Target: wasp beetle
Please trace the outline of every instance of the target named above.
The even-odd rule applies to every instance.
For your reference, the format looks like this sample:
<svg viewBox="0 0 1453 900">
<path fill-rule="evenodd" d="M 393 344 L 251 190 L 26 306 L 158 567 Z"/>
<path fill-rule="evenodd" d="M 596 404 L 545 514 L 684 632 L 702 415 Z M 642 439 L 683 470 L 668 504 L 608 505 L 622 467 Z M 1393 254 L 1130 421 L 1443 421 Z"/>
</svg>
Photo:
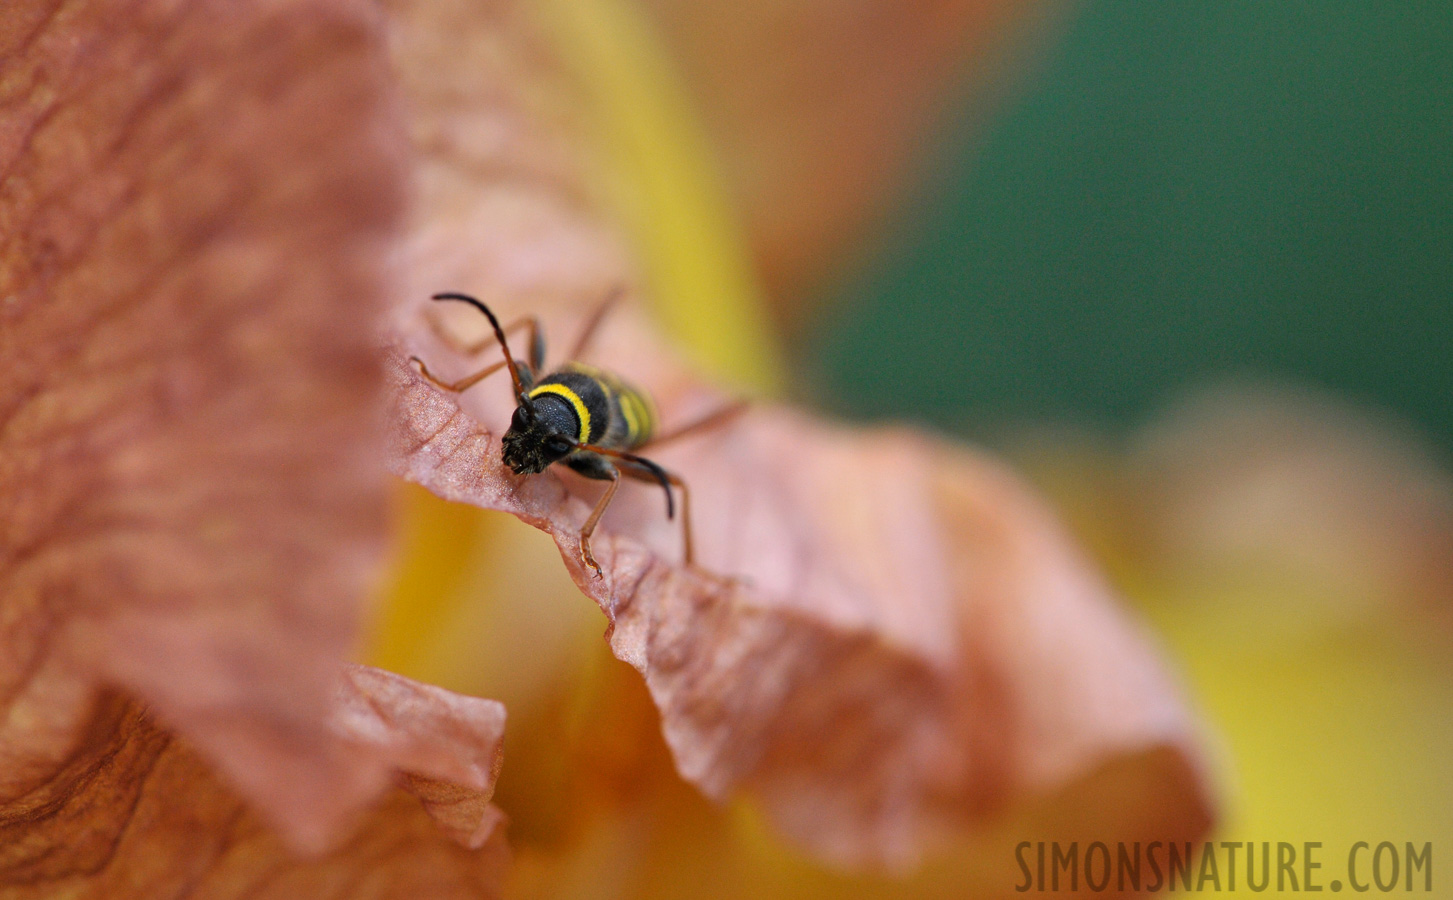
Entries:
<svg viewBox="0 0 1453 900">
<path fill-rule="evenodd" d="M 566 365 L 544 374 L 545 341 L 538 319 L 528 315 L 504 327 L 485 303 L 465 294 L 443 293 L 431 297 L 435 300 L 469 303 L 485 315 L 506 358 L 458 381 L 448 383 L 433 376 L 419 357 L 410 357 L 424 378 L 441 389 L 460 393 L 502 368 L 510 372 L 516 405 L 510 426 L 502 438 L 502 461 L 517 475 L 539 474 L 558 461 L 586 477 L 610 482 L 581 529 L 578 539 L 583 560 L 601 578 L 602 570 L 589 549 L 591 536 L 618 488 L 621 476 L 657 484 L 665 491 L 668 518 L 675 518 L 673 487 L 680 490 L 685 563 L 694 566 L 688 489 L 681 478 L 635 452 L 724 421 L 744 409 L 744 404 L 733 404 L 666 435 L 657 435 L 655 407 L 648 395 L 611 373 L 578 362 L 608 310 L 621 293 L 616 290 L 591 315 Z M 529 328 L 529 360 L 516 359 L 509 349 L 507 334 Z M 465 349 L 477 352 L 483 345 Z"/>
</svg>

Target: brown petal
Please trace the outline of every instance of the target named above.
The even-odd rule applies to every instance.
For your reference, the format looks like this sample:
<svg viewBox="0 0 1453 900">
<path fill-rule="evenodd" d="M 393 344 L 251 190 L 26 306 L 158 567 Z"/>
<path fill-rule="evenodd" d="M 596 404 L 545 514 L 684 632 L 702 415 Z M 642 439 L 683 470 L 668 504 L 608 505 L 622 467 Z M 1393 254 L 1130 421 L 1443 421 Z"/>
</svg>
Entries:
<svg viewBox="0 0 1453 900">
<path fill-rule="evenodd" d="M 479 314 L 461 304 L 428 304 L 427 294 L 450 290 L 477 293 L 505 317 L 538 313 L 558 348 L 574 336 L 587 308 L 630 279 L 632 264 L 600 207 L 601 164 L 592 154 L 580 92 L 522 7 L 499 3 L 486 16 L 464 2 L 400 3 L 396 60 L 415 114 L 412 130 L 424 160 L 423 197 L 409 261 L 418 285 L 395 311 L 398 342 L 388 372 L 398 403 L 395 470 L 444 498 L 509 512 L 553 535 L 577 584 L 607 612 L 613 652 L 643 672 L 680 771 L 713 797 L 750 789 L 787 833 L 830 860 L 901 865 L 1009 802 L 1067 789 L 1076 780 L 1129 760 L 1132 771 L 1113 794 L 1132 814 L 1106 810 L 1106 824 L 1164 812 L 1153 838 L 1192 838 L 1208 827 L 1209 803 L 1189 718 L 1147 642 L 1037 501 L 998 467 L 909 432 L 866 433 L 826 426 L 789 411 L 762 407 L 737 424 L 668 449 L 658 459 L 690 481 L 701 562 L 719 575 L 682 567 L 678 523 L 664 520 L 660 491 L 631 484 L 622 488 L 593 545 L 606 574 L 598 580 L 580 562 L 577 534 L 600 488 L 566 472 L 519 478 L 501 468 L 498 438 L 511 409 L 503 372 L 459 398 L 425 384 L 404 358 L 414 353 L 451 379 L 498 358 L 496 348 L 465 358 L 456 344 L 489 335 Z M 723 399 L 673 360 L 629 302 L 613 315 L 588 357 L 653 390 L 669 427 Z"/>
<path fill-rule="evenodd" d="M 8 2 L 0 29 L 0 171 L 0 234 L 0 593 L 0 799 L 43 789 L 90 720 L 98 684 L 115 685 L 144 700 L 301 846 L 318 846 L 388 782 L 387 753 L 356 750 L 326 729 L 332 686 L 352 644 L 361 593 L 374 574 L 386 527 L 386 488 L 377 457 L 378 372 L 372 322 L 388 283 L 382 252 L 400 217 L 403 174 L 376 12 L 352 0 L 165 3 Z"/>
<path fill-rule="evenodd" d="M 614 512 L 593 546 L 607 573 L 600 580 L 580 562 L 577 532 L 590 508 L 555 474 L 518 478 L 501 468 L 497 439 L 399 361 L 394 365 L 404 422 L 399 447 L 401 474 L 450 499 L 508 511 L 553 535 L 577 583 L 608 614 L 613 652 L 641 671 L 662 714 L 665 733 L 682 775 L 718 799 L 742 788 L 755 792 L 782 830 L 831 860 L 905 865 L 987 811 L 1067 785 L 1116 760 L 1169 749 L 1170 765 L 1145 765 L 1142 792 L 1178 798 L 1175 837 L 1194 837 L 1209 823 L 1209 804 L 1191 722 L 1140 628 L 1130 623 L 1045 511 L 1003 469 L 907 432 L 852 433 L 779 410 L 761 409 L 730 430 L 661 457 L 694 485 L 699 545 L 706 565 L 742 580 L 726 580 L 680 566 L 679 550 L 662 530 L 658 498 Z"/>
<path fill-rule="evenodd" d="M 487 807 L 501 765 L 505 710 L 498 702 L 460 695 L 371 667 L 349 665 L 335 700 L 333 726 L 355 754 L 373 754 L 388 761 L 391 768 L 408 773 L 403 786 L 422 799 L 426 808 L 460 844 L 474 848 L 484 845 L 499 822 L 499 813 Z"/>
<path fill-rule="evenodd" d="M 84 739 L 51 780 L 30 793 L 0 805 L 0 893 L 12 898 L 71 896 L 122 900 L 163 896 L 313 898 L 496 897 L 507 857 L 498 811 L 488 805 L 499 757 L 504 711 L 498 703 L 455 695 L 373 669 L 354 667 L 348 670 L 336 701 L 335 737 L 358 753 L 381 755 L 405 771 L 400 786 L 425 802 L 396 793 L 370 814 L 354 838 L 325 856 L 300 860 L 234 793 L 219 783 L 206 761 L 158 725 L 142 708 L 113 696 L 101 705 Z M 444 836 L 425 810 L 442 812 L 456 840 Z"/>
</svg>

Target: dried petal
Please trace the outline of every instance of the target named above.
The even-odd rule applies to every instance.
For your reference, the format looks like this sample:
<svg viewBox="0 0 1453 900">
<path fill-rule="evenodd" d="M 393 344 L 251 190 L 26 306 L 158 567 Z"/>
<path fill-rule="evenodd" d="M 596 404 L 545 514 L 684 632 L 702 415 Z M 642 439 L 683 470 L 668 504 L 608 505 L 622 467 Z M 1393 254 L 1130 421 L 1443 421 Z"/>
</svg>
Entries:
<svg viewBox="0 0 1453 900">
<path fill-rule="evenodd" d="M 333 687 L 354 638 L 359 602 L 376 569 L 386 526 L 387 495 L 378 454 L 378 367 L 372 320 L 389 283 L 381 252 L 401 219 L 403 168 L 377 13 L 352 0 L 168 3 L 31 1 L 8 4 L 0 32 L 0 152 L 3 249 L 0 253 L 0 573 L 0 799 L 52 789 L 104 683 L 141 698 L 299 846 L 319 847 L 388 783 L 389 751 L 342 741 L 327 728 Z"/>
<path fill-rule="evenodd" d="M 83 741 L 52 779 L 30 793 L 0 804 L 0 892 L 11 898 L 49 897 L 148 898 L 160 896 L 353 898 L 496 897 L 507 857 L 497 810 L 489 806 L 502 735 L 503 709 L 495 702 L 457 696 L 375 670 L 350 668 L 339 693 L 335 737 L 361 754 L 382 753 L 407 771 L 400 784 L 425 802 L 397 794 L 370 814 L 355 838 L 323 857 L 300 860 L 232 791 L 221 785 L 205 760 L 162 728 L 141 707 L 113 696 L 102 704 Z M 445 814 L 464 840 L 450 840 L 428 819 L 446 793 L 451 796 Z M 470 810 L 468 824 L 457 813 Z"/>
<path fill-rule="evenodd" d="M 903 865 L 993 808 L 1068 787 L 1116 763 L 1134 763 L 1114 794 L 1159 829 L 1152 837 L 1195 837 L 1209 825 L 1209 804 L 1188 716 L 1146 641 L 1035 500 L 997 467 L 907 432 L 857 433 L 768 407 L 656 457 L 689 480 L 703 571 L 682 566 L 678 523 L 665 521 L 659 490 L 622 488 L 593 545 L 606 574 L 599 580 L 581 564 L 577 535 L 600 488 L 566 472 L 517 478 L 500 465 L 498 436 L 511 410 L 504 374 L 458 398 L 424 383 L 404 358 L 415 353 L 448 379 L 498 359 L 482 319 L 469 307 L 430 305 L 424 296 L 449 289 L 479 294 L 504 318 L 537 313 L 556 342 L 571 339 L 589 307 L 629 279 L 632 265 L 597 201 L 590 143 L 578 133 L 580 100 L 525 14 L 514 4 L 495 5 L 486 19 L 455 3 L 398 4 L 398 66 L 413 104 L 415 142 L 424 158 L 423 200 L 409 262 L 418 284 L 393 317 L 399 343 L 389 362 L 398 415 L 394 470 L 445 498 L 509 512 L 553 535 L 576 582 L 608 614 L 613 651 L 645 675 L 680 772 L 715 798 L 750 789 L 782 829 L 825 857 L 843 862 Z M 588 356 L 654 391 L 668 425 L 688 420 L 723 399 L 673 360 L 629 303 L 613 315 Z M 481 337 L 488 352 L 462 359 L 459 347 Z"/>
<path fill-rule="evenodd" d="M 371 667 L 353 665 L 347 668 L 335 701 L 333 727 L 356 755 L 375 755 L 388 761 L 391 768 L 407 773 L 403 786 L 423 800 L 426 808 L 458 842 L 473 849 L 484 845 L 500 822 L 499 812 L 487 806 L 501 765 L 505 707 L 494 701 L 463 696 Z"/>
<path fill-rule="evenodd" d="M 581 563 L 577 534 L 590 506 L 554 474 L 521 478 L 502 469 L 497 439 L 399 361 L 394 369 L 401 396 L 400 472 L 444 497 L 510 512 L 553 535 L 577 584 L 607 612 L 613 652 L 641 671 L 663 716 L 663 728 L 682 775 L 716 798 L 751 789 L 783 830 L 830 860 L 906 865 L 985 811 L 1063 786 L 1115 760 L 1166 747 L 1176 759 L 1168 766 L 1146 767 L 1147 787 L 1183 799 L 1176 818 L 1193 835 L 1210 820 L 1191 723 L 1141 630 L 1129 622 L 1043 509 L 1000 468 L 906 432 L 854 434 L 777 410 L 760 410 L 735 428 L 661 457 L 693 483 L 703 562 L 740 580 L 724 580 L 680 565 L 679 551 L 662 535 L 657 501 L 611 517 L 593 547 L 607 574 L 599 579 Z"/>
</svg>

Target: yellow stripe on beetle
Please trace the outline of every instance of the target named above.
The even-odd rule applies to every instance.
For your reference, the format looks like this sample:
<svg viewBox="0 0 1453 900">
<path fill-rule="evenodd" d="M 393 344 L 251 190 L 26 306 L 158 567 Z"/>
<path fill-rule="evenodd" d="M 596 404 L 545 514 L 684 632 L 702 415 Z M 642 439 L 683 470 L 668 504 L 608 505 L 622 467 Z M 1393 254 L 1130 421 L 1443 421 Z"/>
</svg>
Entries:
<svg viewBox="0 0 1453 900">
<path fill-rule="evenodd" d="M 622 395 L 621 407 L 623 415 L 630 426 L 632 443 L 638 446 L 649 440 L 654 435 L 657 421 L 654 406 L 648 394 L 633 389 Z"/>
<path fill-rule="evenodd" d="M 529 397 L 533 399 L 543 394 L 552 393 L 564 398 L 572 405 L 577 415 L 580 425 L 580 431 L 577 440 L 583 443 L 588 442 L 591 431 L 591 415 L 585 403 L 575 391 L 565 385 L 556 383 L 550 383 L 537 386 L 529 392 Z"/>
<path fill-rule="evenodd" d="M 627 425 L 628 439 L 632 444 L 642 435 L 642 425 L 640 415 L 639 402 L 634 391 L 626 390 L 620 393 L 618 399 L 619 408 Z"/>
<path fill-rule="evenodd" d="M 635 397 L 643 423 L 643 430 L 647 437 L 654 435 L 659 419 L 655 405 L 650 394 L 643 392 L 636 392 Z"/>
</svg>

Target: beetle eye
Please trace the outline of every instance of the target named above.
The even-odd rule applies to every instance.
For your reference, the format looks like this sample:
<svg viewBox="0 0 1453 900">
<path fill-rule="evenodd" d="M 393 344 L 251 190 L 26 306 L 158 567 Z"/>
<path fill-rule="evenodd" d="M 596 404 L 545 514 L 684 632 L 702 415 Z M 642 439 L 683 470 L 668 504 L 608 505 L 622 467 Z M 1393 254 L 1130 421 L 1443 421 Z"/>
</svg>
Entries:
<svg viewBox="0 0 1453 900">
<path fill-rule="evenodd" d="M 563 438 L 557 436 L 553 436 L 546 441 L 547 449 L 554 454 L 563 455 L 571 449 L 571 444 Z"/>
<path fill-rule="evenodd" d="M 527 428 L 529 421 L 528 411 L 522 406 L 515 409 L 512 419 L 512 427 L 519 430 L 523 430 Z"/>
</svg>

